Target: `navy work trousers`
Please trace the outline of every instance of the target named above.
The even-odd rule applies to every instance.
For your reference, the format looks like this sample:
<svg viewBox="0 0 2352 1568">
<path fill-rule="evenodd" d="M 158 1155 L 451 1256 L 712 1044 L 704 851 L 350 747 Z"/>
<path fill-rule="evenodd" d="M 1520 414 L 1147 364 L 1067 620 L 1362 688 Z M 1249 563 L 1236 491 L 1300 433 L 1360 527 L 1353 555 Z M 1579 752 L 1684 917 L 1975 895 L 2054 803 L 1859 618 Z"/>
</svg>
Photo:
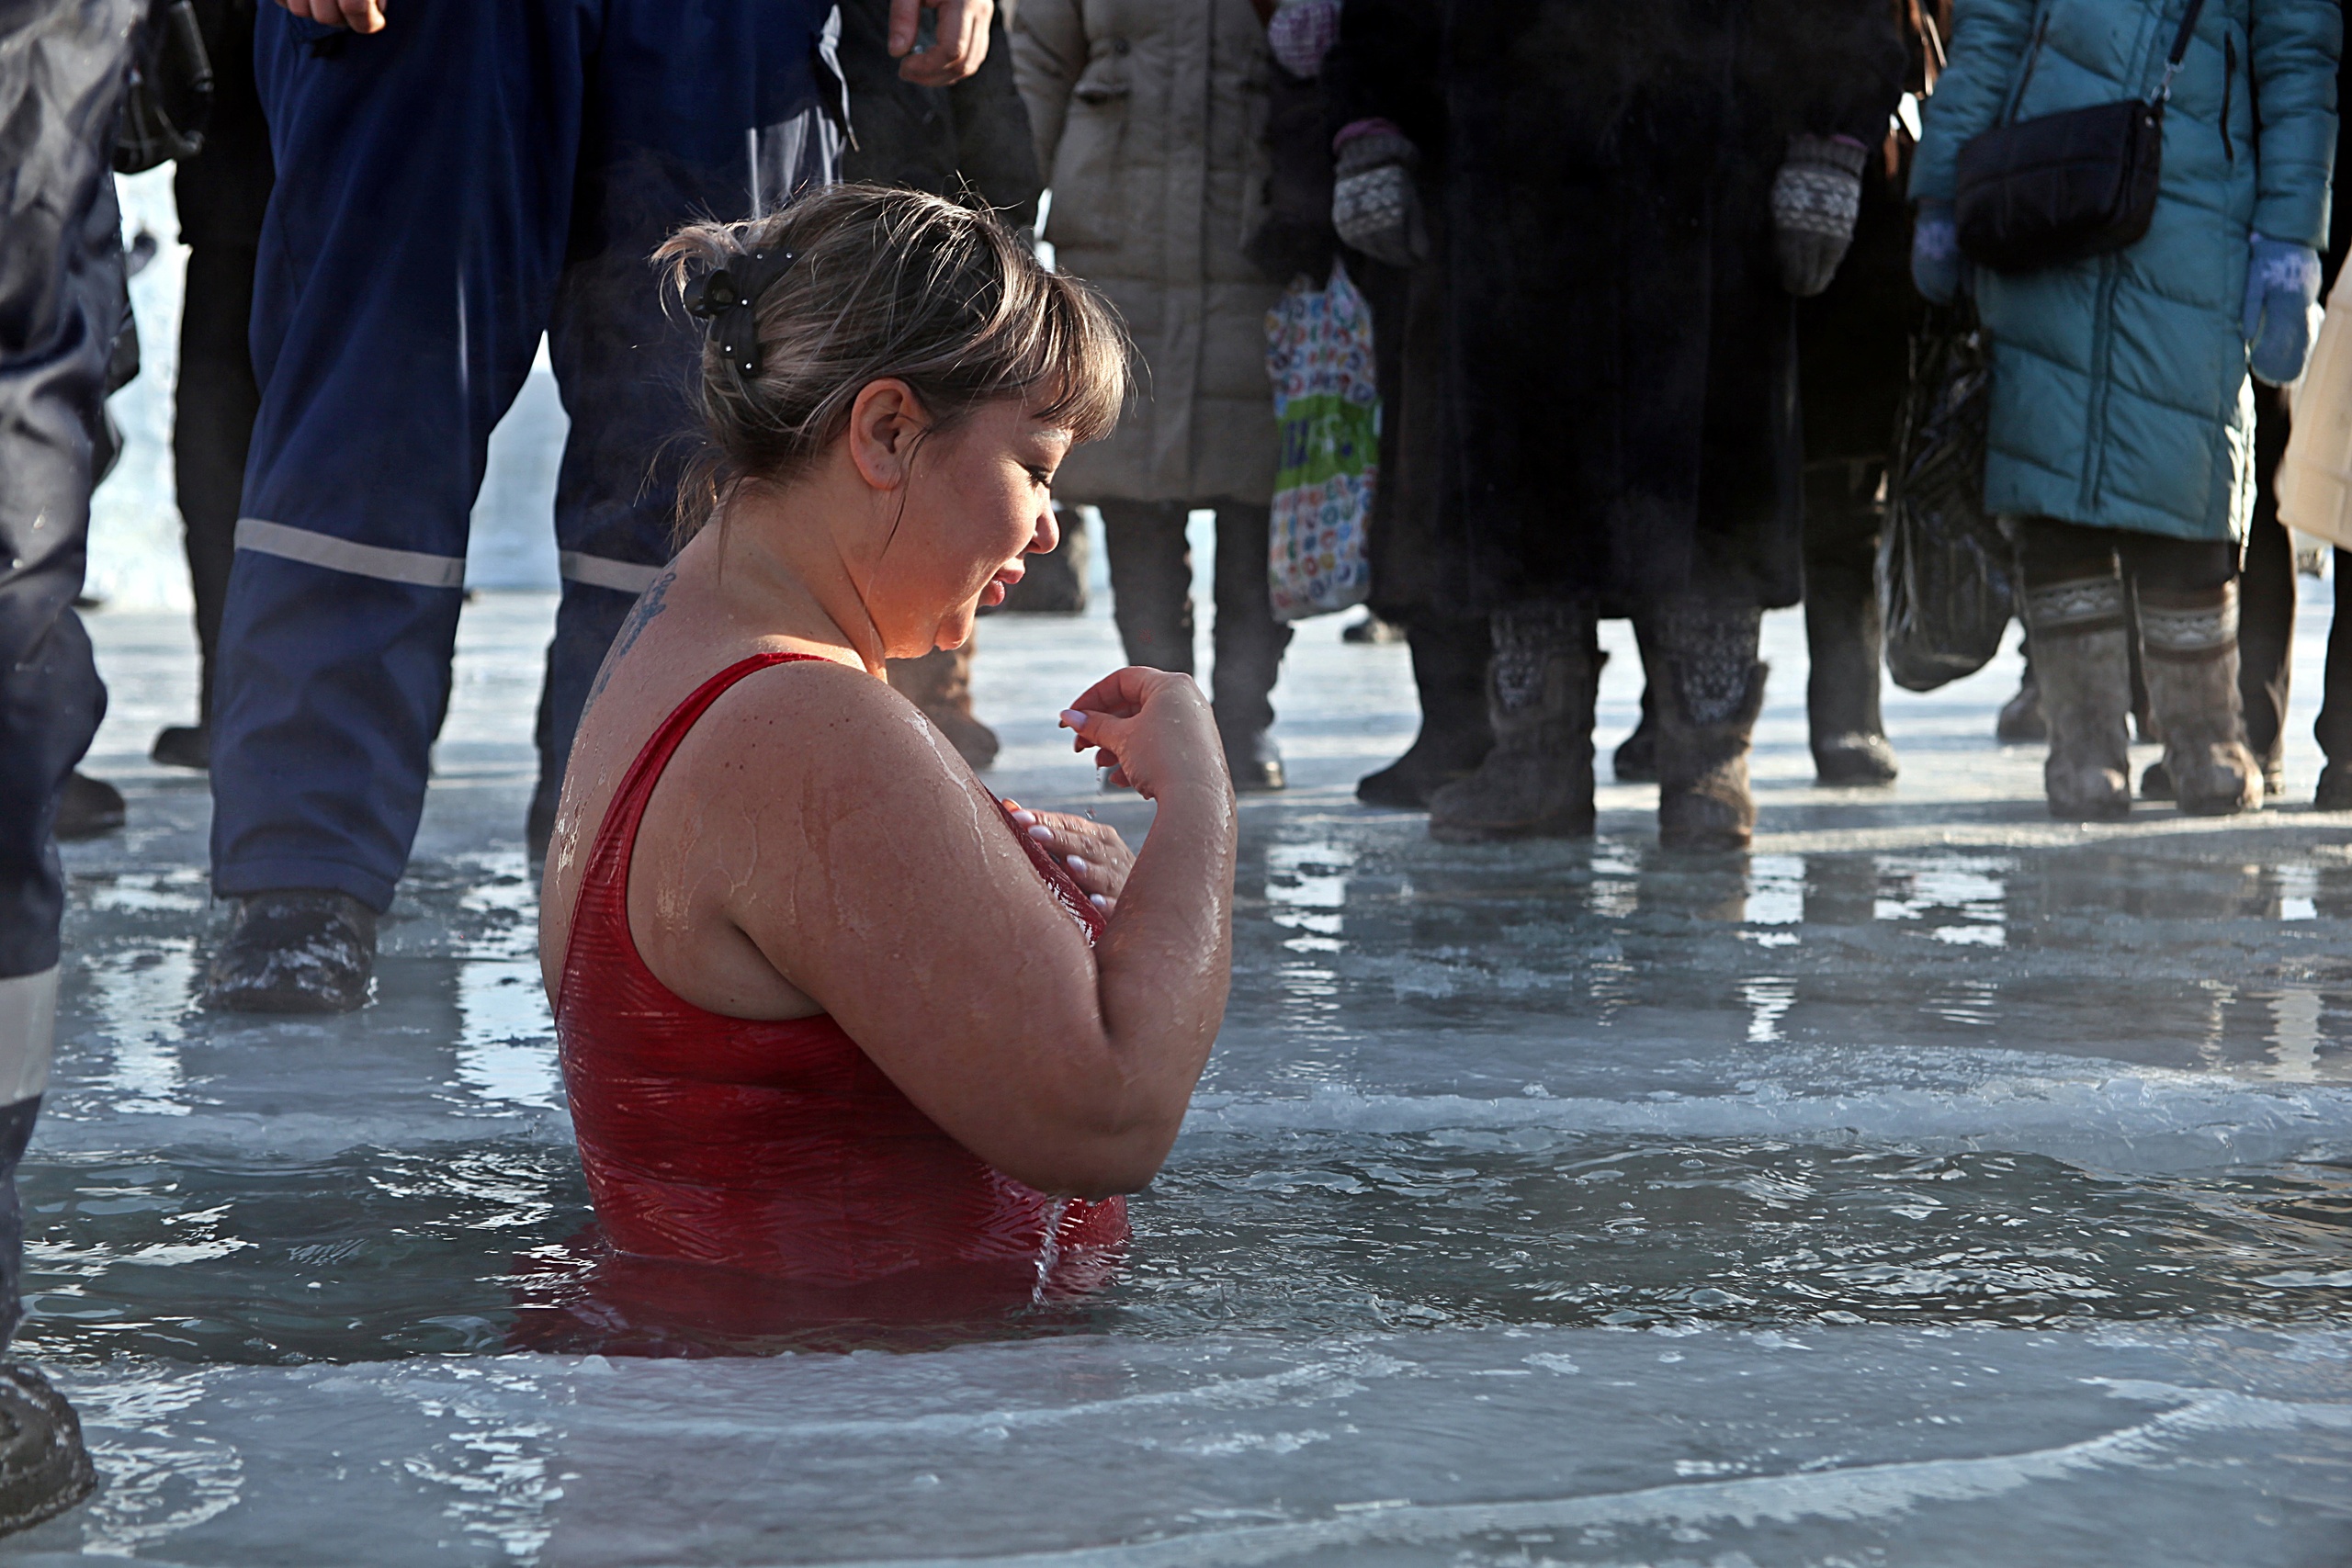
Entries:
<svg viewBox="0 0 2352 1568">
<path fill-rule="evenodd" d="M 840 131 L 825 0 L 401 0 L 377 35 L 355 36 L 261 7 L 254 63 L 277 174 L 258 254 L 251 347 L 262 395 L 248 458 L 211 712 L 214 887 L 225 897 L 288 887 L 334 889 L 383 910 L 407 861 L 448 689 L 469 521 L 492 428 L 521 388 L 543 330 L 571 423 L 554 517 L 565 583 L 539 721 L 542 798 L 552 800 L 593 675 L 628 606 L 666 561 L 674 479 L 691 443 L 697 325 L 662 306 L 649 254 L 668 231 L 694 217 L 744 217 L 776 207 L 803 185 L 833 177 Z"/>
<path fill-rule="evenodd" d="M 120 228 L 109 163 L 131 31 L 144 7 L 138 0 L 20 0 L 0 7 L 0 1348 L 17 1323 L 21 1223 L 13 1174 L 36 1121 L 53 1043 L 63 884 L 51 830 L 62 787 L 92 740 L 106 704 L 88 638 L 71 604 L 83 584 L 91 491 L 113 448 L 105 412 L 109 362 L 126 315 Z"/>
</svg>

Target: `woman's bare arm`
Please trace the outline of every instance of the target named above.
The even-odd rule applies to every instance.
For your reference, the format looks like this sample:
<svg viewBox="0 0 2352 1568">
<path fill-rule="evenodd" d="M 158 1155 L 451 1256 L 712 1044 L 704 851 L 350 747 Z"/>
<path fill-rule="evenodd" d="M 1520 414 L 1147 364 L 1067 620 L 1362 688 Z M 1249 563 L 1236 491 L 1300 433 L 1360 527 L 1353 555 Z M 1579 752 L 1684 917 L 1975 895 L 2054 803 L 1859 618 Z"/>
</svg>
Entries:
<svg viewBox="0 0 2352 1568">
<path fill-rule="evenodd" d="M 1222 1019 L 1228 982 L 1236 814 L 1209 706 L 1187 678 L 1123 671 L 1080 701 L 1102 709 L 1092 742 L 1115 745 L 1159 812 L 1098 948 L 1045 886 L 1003 815 L 911 706 L 880 682 L 843 669 L 802 664 L 748 677 L 698 724 L 654 793 L 633 874 L 632 908 L 655 909 L 660 925 L 749 940 L 790 986 L 822 1006 L 917 1105 L 972 1152 L 1017 1179 L 1047 1190 L 1098 1195 L 1143 1186 L 1164 1160 Z M 658 941 L 642 942 L 662 975 Z"/>
</svg>

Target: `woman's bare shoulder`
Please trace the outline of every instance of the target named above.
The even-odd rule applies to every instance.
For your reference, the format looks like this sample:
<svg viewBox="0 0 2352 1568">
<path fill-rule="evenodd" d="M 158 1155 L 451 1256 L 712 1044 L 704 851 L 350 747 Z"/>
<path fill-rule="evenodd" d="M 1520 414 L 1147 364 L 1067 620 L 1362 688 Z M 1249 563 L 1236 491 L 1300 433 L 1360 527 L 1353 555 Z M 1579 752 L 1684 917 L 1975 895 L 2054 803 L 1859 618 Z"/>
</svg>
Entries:
<svg viewBox="0 0 2352 1568">
<path fill-rule="evenodd" d="M 748 675 L 717 701 L 681 747 L 672 767 L 695 783 L 696 795 L 706 804 L 741 794 L 764 806 L 815 792 L 830 814 L 970 794 L 970 772 L 919 709 L 883 679 L 832 660 L 785 661 Z"/>
</svg>

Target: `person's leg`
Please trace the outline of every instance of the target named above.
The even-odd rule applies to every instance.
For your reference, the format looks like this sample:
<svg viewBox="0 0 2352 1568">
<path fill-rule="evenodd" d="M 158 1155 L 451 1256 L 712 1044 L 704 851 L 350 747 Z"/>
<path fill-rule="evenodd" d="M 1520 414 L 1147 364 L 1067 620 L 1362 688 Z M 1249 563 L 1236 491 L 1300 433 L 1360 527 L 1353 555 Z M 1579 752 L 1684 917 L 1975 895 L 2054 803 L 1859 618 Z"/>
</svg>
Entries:
<svg viewBox="0 0 2352 1568">
<path fill-rule="evenodd" d="M 1762 611 L 1752 604 L 1691 596 L 1644 604 L 1636 615 L 1657 660 L 1649 671 L 1656 694 L 1660 844 L 1668 849 L 1724 850 L 1746 848 L 1752 839 L 1755 811 L 1748 786 L 1747 760 L 1753 728 L 1762 704 L 1768 668 L 1758 660 Z"/>
<path fill-rule="evenodd" d="M 2163 740 L 2165 768 L 2182 811 L 2201 815 L 2224 815 L 2259 807 L 2262 796 L 2262 767 L 2245 745 L 2241 691 L 2235 543 L 2230 540 L 2188 541 L 2146 535 L 2120 535 L 2119 547 L 2136 588 L 2144 676 L 2152 710 Z"/>
<path fill-rule="evenodd" d="M 702 325 L 665 304 L 649 256 L 674 228 L 698 218 L 744 219 L 777 208 L 804 187 L 838 179 L 841 136 L 820 91 L 816 49 L 829 8 L 808 0 L 606 0 L 599 47 L 584 85 L 577 197 L 567 258 L 548 326 L 550 358 L 571 422 L 558 479 L 555 519 L 563 593 L 548 657 L 538 727 L 539 778 L 526 826 L 530 854 L 540 859 L 552 827 L 571 745 L 605 654 L 638 596 L 671 558 L 678 482 L 701 426 L 690 391 L 699 369 Z"/>
<path fill-rule="evenodd" d="M 17 1323 L 22 1224 L 14 1176 L 37 1119 L 53 1051 L 64 885 L 51 830 L 60 793 L 95 733 L 106 702 L 87 637 L 71 604 L 83 584 L 90 494 L 104 432 L 107 364 L 125 299 L 118 215 L 108 163 L 130 34 L 144 8 L 134 0 L 36 0 L 0 10 L 0 556 L 12 565 L 0 578 L 0 1348 Z M 80 1501 L 96 1483 L 71 1407 L 29 1368 L 0 1367 L 0 1533 L 34 1524 Z"/>
<path fill-rule="evenodd" d="M 1270 733 L 1274 716 L 1270 697 L 1294 629 L 1272 614 L 1268 568 L 1271 508 L 1221 499 L 1216 503 L 1217 546 L 1215 567 L 1212 690 L 1214 705 L 1236 788 L 1244 792 L 1280 790 L 1285 783 L 1281 757 Z"/>
<path fill-rule="evenodd" d="M 197 724 L 165 730 L 155 741 L 155 761 L 198 769 L 209 766 L 209 728 L 220 625 L 234 554 L 234 536 L 246 454 L 258 397 L 247 346 L 256 252 L 201 242 L 191 247 L 187 276 L 173 438 L 176 495 L 183 518 L 200 661 Z"/>
<path fill-rule="evenodd" d="M 1492 652 L 1487 667 L 1488 711 L 1496 742 L 1475 772 L 1433 792 L 1430 799 L 1430 833 L 1440 841 L 1466 843 L 1535 837 L 1589 837 L 1595 826 L 1592 730 L 1600 674 L 1606 657 L 1598 649 L 1595 606 L 1586 600 L 1530 603 L 1497 612 L 1490 617 Z"/>
<path fill-rule="evenodd" d="M 1891 784 L 1898 774 L 1894 756 L 1884 734 L 1880 698 L 1883 626 L 1874 577 L 1883 511 L 1877 496 L 1883 468 L 1873 462 L 1839 462 L 1810 466 L 1804 477 L 1804 611 L 1809 656 L 1807 701 L 1811 746 L 1820 784 L 1832 785 Z"/>
<path fill-rule="evenodd" d="M 566 0 L 495 6 L 420 0 L 364 38 L 260 8 L 255 62 L 277 170 L 257 271 L 252 351 L 260 390 L 216 671 L 212 764 L 214 890 L 244 902 L 237 929 L 210 964 L 208 1004 L 249 1010 L 346 1010 L 366 999 L 376 914 L 389 906 L 421 813 L 432 743 L 446 708 L 469 510 L 482 475 L 488 437 L 526 375 L 565 250 L 578 131 L 584 13 Z"/>
<path fill-rule="evenodd" d="M 173 179 L 181 238 L 190 249 L 184 289 L 172 435 L 176 498 L 182 514 L 200 657 L 196 723 L 164 728 L 153 745 L 155 761 L 203 770 L 209 763 L 212 671 L 234 549 L 233 537 L 258 393 L 248 344 L 259 236 L 275 173 L 253 71 L 254 10 L 222 0 L 199 0 L 197 9 L 214 77 L 214 98 L 201 152 L 179 161 Z"/>
<path fill-rule="evenodd" d="M 1645 676 L 1635 729 L 1616 748 L 1612 757 L 1612 773 L 1618 783 L 1656 783 L 1657 778 L 1657 722 L 1656 688 L 1653 673 L 1657 662 L 1644 623 L 1638 616 L 1634 622 L 1637 651 Z"/>
<path fill-rule="evenodd" d="M 2033 668 L 2030 637 L 2021 628 L 2018 646 L 2023 667 L 2018 689 L 1999 709 L 1996 728 L 1996 740 L 2003 745 L 2046 742 L 2048 733 Z"/>
<path fill-rule="evenodd" d="M 1411 747 L 1396 762 L 1362 779 L 1357 785 L 1357 798 L 1369 805 L 1426 810 L 1433 792 L 1475 772 L 1495 744 L 1495 731 L 1486 705 L 1487 671 L 1494 645 L 1487 616 L 1441 616 L 1433 611 L 1422 614 L 1406 629 L 1420 713 L 1420 728 Z"/>
<path fill-rule="evenodd" d="M 2352 581 L 2352 551 L 2335 551 L 2333 568 L 2336 605 L 2330 628 L 2324 672 L 2323 706 L 2314 727 L 2314 736 L 2326 760 L 2315 794 L 2315 808 L 2331 811 L 2352 810 L 2352 592 L 2347 592 L 2347 581 Z"/>
<path fill-rule="evenodd" d="M 1189 674 L 1194 671 L 1195 625 L 1191 594 L 1192 565 L 1185 532 L 1189 508 L 1184 503 L 1114 502 L 1098 503 L 1103 521 L 1114 617 L 1128 663 Z"/>
<path fill-rule="evenodd" d="M 2263 771 L 2265 795 L 2282 794 L 2285 721 L 2290 703 L 2297 596 L 2296 570 L 2290 535 L 2278 520 L 2266 486 L 2249 533 L 2239 589 L 2239 683 L 2248 746 Z"/>
<path fill-rule="evenodd" d="M 2024 614 L 2031 641 L 2034 675 L 2050 739 L 2044 784 L 2050 812 L 2064 820 L 2107 819 L 2126 816 L 2131 808 L 2127 719 L 2131 697 L 2123 583 L 2115 560 L 2117 533 L 2040 517 L 2020 520 L 2020 562 L 2025 589 Z"/>
</svg>

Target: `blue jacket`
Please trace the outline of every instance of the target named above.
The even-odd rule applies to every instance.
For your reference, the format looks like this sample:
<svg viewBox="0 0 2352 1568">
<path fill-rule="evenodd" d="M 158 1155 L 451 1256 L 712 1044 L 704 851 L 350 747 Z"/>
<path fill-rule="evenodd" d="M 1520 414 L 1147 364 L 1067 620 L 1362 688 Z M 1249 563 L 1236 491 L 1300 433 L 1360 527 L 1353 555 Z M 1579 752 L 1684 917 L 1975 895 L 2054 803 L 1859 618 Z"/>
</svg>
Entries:
<svg viewBox="0 0 2352 1568">
<path fill-rule="evenodd" d="M 1988 509 L 2202 541 L 2242 536 L 2253 499 L 2253 412 L 2242 317 L 2250 235 L 2325 247 L 2342 22 L 2338 0 L 2207 0 L 2173 89 L 2165 121 L 2160 195 L 2149 233 L 2126 251 L 2030 274 L 1975 273 L 1975 298 L 1993 344 L 1995 371 L 1985 484 Z M 1949 66 L 1930 101 L 1909 186 L 1914 200 L 1951 201 L 1960 146 L 2012 111 L 2020 119 L 2156 92 L 2187 0 L 1957 0 Z"/>
</svg>

